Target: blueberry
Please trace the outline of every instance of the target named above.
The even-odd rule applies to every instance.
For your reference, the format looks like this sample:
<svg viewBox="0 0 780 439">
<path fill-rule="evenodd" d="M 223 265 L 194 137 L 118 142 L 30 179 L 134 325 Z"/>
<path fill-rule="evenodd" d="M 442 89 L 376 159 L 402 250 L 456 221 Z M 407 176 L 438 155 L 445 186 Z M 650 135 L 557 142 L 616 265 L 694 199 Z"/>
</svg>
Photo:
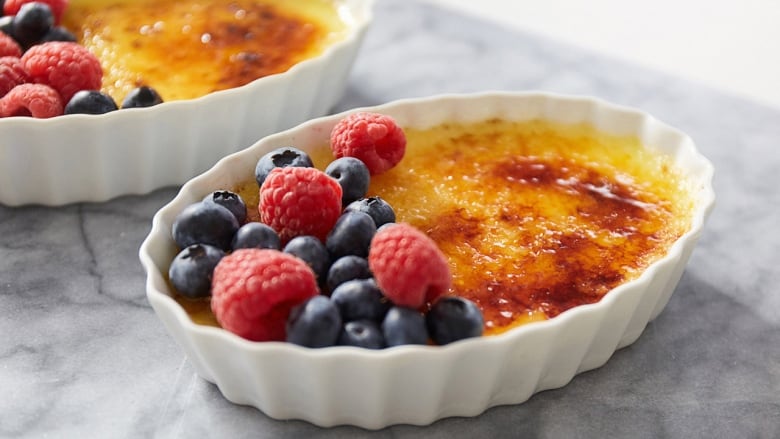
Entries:
<svg viewBox="0 0 780 439">
<path fill-rule="evenodd" d="M 339 309 L 342 318 L 345 322 L 357 320 L 369 320 L 380 323 L 392 304 L 382 293 L 373 279 L 355 279 L 343 283 L 334 290 L 331 295 L 331 299 Z"/>
<path fill-rule="evenodd" d="M 55 26 L 50 28 L 48 32 L 42 36 L 39 41 L 40 43 L 54 41 L 73 42 L 77 42 L 76 36 L 66 28 L 59 26 Z"/>
<path fill-rule="evenodd" d="M 199 244 L 193 244 L 181 250 L 171 263 L 169 269 L 169 279 L 178 292 L 187 297 L 194 298 L 210 296 L 212 276 L 215 267 L 225 254 L 222 250 L 209 245 Z"/>
<path fill-rule="evenodd" d="M 385 344 L 381 329 L 377 323 L 367 320 L 360 320 L 344 323 L 337 341 L 338 345 L 354 346 L 372 349 L 380 349 L 384 348 Z"/>
<path fill-rule="evenodd" d="M 334 260 L 347 255 L 354 255 L 362 257 L 367 257 L 371 240 L 376 232 L 376 226 L 372 218 L 368 214 L 361 212 L 351 211 L 344 213 L 340 216 L 331 230 L 328 234 L 325 243 L 327 248 Z"/>
<path fill-rule="evenodd" d="M 337 180 L 342 189 L 342 207 L 365 196 L 369 186 L 370 180 L 370 173 L 366 165 L 359 159 L 352 157 L 341 157 L 331 162 L 326 168 L 324 172 L 328 175 Z"/>
<path fill-rule="evenodd" d="M 122 109 L 133 108 L 149 107 L 163 103 L 163 100 L 156 90 L 148 86 L 140 86 L 132 90 L 127 94 L 122 103 Z"/>
<path fill-rule="evenodd" d="M 217 204 L 200 202 L 188 206 L 179 213 L 174 221 L 172 229 L 173 239 L 181 249 L 196 243 L 212 245 L 223 250 L 229 250 L 233 238 L 239 227 L 238 222 L 233 214 L 226 208 Z"/>
<path fill-rule="evenodd" d="M 265 224 L 257 222 L 249 222 L 240 227 L 235 234 L 231 243 L 231 249 L 234 250 L 242 248 L 248 248 L 271 249 L 279 250 L 281 245 L 280 237 L 271 227 Z"/>
<path fill-rule="evenodd" d="M 417 310 L 410 308 L 393 306 L 387 313 L 382 323 L 381 327 L 387 346 L 395 346 L 407 344 L 427 344 L 428 340 L 428 331 L 426 327 L 426 322 L 425 315 Z"/>
<path fill-rule="evenodd" d="M 306 235 L 302 236 L 298 236 L 290 240 L 285 246 L 283 251 L 293 255 L 305 261 L 312 269 L 319 280 L 323 281 L 326 279 L 331 260 L 328 252 L 323 243 L 317 238 L 313 236 Z"/>
<path fill-rule="evenodd" d="M 255 176 L 258 186 L 261 187 L 267 176 L 274 168 L 294 166 L 295 167 L 313 167 L 313 163 L 308 154 L 301 150 L 293 147 L 281 147 L 267 153 L 258 160 L 255 170 Z"/>
<path fill-rule="evenodd" d="M 247 213 L 246 205 L 241 196 L 233 192 L 225 190 L 218 190 L 204 197 L 203 202 L 219 204 L 228 209 L 236 218 L 241 225 L 246 221 Z"/>
<path fill-rule="evenodd" d="M 14 16 L 2 16 L 0 19 L 0 31 L 11 37 L 15 39 L 15 36 L 13 30 L 13 24 Z"/>
<path fill-rule="evenodd" d="M 64 109 L 64 114 L 91 114 L 95 115 L 107 113 L 118 109 L 115 102 L 112 97 L 105 93 L 97 90 L 82 90 L 75 93 L 66 105 Z"/>
<path fill-rule="evenodd" d="M 375 197 L 363 198 L 353 202 L 346 206 L 345 211 L 357 211 L 366 213 L 373 218 L 377 228 L 378 228 L 387 223 L 394 223 L 396 219 L 395 213 L 392 207 L 384 200 L 377 196 Z"/>
<path fill-rule="evenodd" d="M 435 302 L 426 316 L 426 323 L 431 337 L 435 344 L 444 345 L 465 338 L 481 336 L 483 331 L 483 316 L 478 307 L 470 300 L 454 296 L 444 296 Z"/>
<path fill-rule="evenodd" d="M 54 24 L 54 17 L 51 9 L 49 5 L 41 2 L 32 2 L 23 4 L 13 19 L 13 34 L 22 47 L 28 47 L 39 41 L 51 28 Z"/>
<path fill-rule="evenodd" d="M 368 261 L 364 258 L 358 256 L 350 255 L 335 260 L 330 267 L 327 274 L 327 286 L 329 291 L 334 291 L 338 286 L 347 281 L 355 279 L 365 279 L 372 278 L 372 274 L 369 268 Z"/>
<path fill-rule="evenodd" d="M 333 302 L 325 296 L 317 295 L 292 309 L 286 325 L 287 342 L 314 348 L 333 346 L 337 341 L 342 328 L 342 320 L 337 308 Z"/>
</svg>

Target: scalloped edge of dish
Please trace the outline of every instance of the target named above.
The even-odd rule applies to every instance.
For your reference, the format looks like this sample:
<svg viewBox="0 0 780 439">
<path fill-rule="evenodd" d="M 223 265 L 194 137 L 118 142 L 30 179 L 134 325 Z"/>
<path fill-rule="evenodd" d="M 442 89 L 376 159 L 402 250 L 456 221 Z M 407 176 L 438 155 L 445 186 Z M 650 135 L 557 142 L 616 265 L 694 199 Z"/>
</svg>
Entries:
<svg viewBox="0 0 780 439">
<path fill-rule="evenodd" d="M 234 403 L 254 406 L 275 419 L 302 419 L 320 426 L 353 425 L 373 430 L 396 424 L 426 425 L 449 416 L 476 416 L 492 406 L 523 403 L 536 392 L 564 386 L 578 373 L 602 366 L 616 350 L 633 343 L 669 301 L 715 202 L 712 180 L 714 170 L 710 162 L 698 153 L 690 137 L 645 113 L 593 98 L 539 93 L 488 92 L 401 100 L 378 106 L 357 109 L 307 122 L 297 127 L 265 138 L 247 149 L 224 158 L 210 170 L 185 184 L 177 196 L 154 216 L 152 229 L 138 253 L 148 276 L 146 284 L 148 300 L 171 335 L 183 349 L 201 377 L 216 384 L 224 396 Z M 670 156 L 686 172 L 695 189 L 695 203 L 690 230 L 673 244 L 666 256 L 653 263 L 640 277 L 613 289 L 599 302 L 574 308 L 552 319 L 520 326 L 498 335 L 465 340 L 445 346 L 402 346 L 374 352 L 350 347 L 310 349 L 279 342 L 259 343 L 247 341 L 222 329 L 195 324 L 172 297 L 163 273 L 177 251 L 169 233 L 176 213 L 215 188 L 231 187 L 251 174 L 258 157 L 275 147 L 292 144 L 304 149 L 308 145 L 325 143 L 331 127 L 345 115 L 357 111 L 375 111 L 393 116 L 401 126 L 426 127 L 446 120 L 473 121 L 495 116 L 523 120 L 539 117 L 565 123 L 589 122 L 602 131 L 623 135 L 637 135 L 644 145 L 652 145 Z"/>
<path fill-rule="evenodd" d="M 338 6 L 349 23 L 349 34 L 329 46 L 318 56 L 302 61 L 283 73 L 263 77 L 243 86 L 217 92 L 196 99 L 168 102 L 153 107 L 117 111 L 101 115 L 70 115 L 49 119 L 15 118 L 0 119 L 0 203 L 11 206 L 30 204 L 59 205 L 77 202 L 99 202 L 123 195 L 142 194 L 167 186 L 179 185 L 206 170 L 224 156 L 247 147 L 263 137 L 325 114 L 337 103 L 344 91 L 348 76 L 373 16 L 373 0 L 341 0 Z"/>
</svg>

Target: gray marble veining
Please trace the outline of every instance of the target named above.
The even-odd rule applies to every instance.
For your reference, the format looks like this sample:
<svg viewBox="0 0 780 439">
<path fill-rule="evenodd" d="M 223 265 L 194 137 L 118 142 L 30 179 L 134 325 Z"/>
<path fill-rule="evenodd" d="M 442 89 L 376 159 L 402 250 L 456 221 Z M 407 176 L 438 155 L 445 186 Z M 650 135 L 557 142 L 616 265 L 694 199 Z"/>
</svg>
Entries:
<svg viewBox="0 0 780 439">
<path fill-rule="evenodd" d="M 541 393 L 522 405 L 494 408 L 475 418 L 449 418 L 427 427 L 395 426 L 374 433 L 350 427 L 321 429 L 301 421 L 274 421 L 255 409 L 230 404 L 214 386 L 199 378 L 145 301 L 143 272 L 137 257 L 138 248 L 150 227 L 152 214 L 174 196 L 176 187 L 99 204 L 79 204 L 56 208 L 0 206 L 0 310 L 0 437 L 164 437 L 405 437 L 635 437 L 780 438 L 780 235 L 780 179 L 780 111 L 692 83 L 442 9 L 417 1 L 384 0 L 377 3 L 375 22 L 351 75 L 347 92 L 334 111 L 402 98 L 442 93 L 493 90 L 537 90 L 598 96 L 613 102 L 641 108 L 688 133 L 716 167 L 717 206 L 671 302 L 634 345 L 617 352 L 603 368 L 580 375 L 563 388 Z"/>
</svg>

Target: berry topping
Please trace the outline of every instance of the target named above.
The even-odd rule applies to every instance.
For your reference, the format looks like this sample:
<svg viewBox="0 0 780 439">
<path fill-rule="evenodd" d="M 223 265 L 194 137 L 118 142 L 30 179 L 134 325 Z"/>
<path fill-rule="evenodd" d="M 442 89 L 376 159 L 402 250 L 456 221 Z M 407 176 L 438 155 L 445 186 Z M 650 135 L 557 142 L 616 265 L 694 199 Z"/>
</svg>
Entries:
<svg viewBox="0 0 780 439">
<path fill-rule="evenodd" d="M 115 102 L 112 97 L 102 91 L 94 90 L 81 90 L 76 92 L 65 106 L 64 110 L 64 114 L 90 114 L 95 115 L 107 113 L 118 109 Z"/>
<path fill-rule="evenodd" d="M 14 38 L 0 31 L 0 57 L 14 57 L 19 58 L 22 54 L 21 48 Z"/>
<path fill-rule="evenodd" d="M 358 112 L 345 117 L 334 126 L 330 138 L 330 146 L 335 158 L 339 158 L 348 156 L 356 158 L 364 162 L 372 175 L 380 174 L 390 169 L 400 162 L 405 152 L 406 146 L 406 138 L 404 132 L 391 117 L 377 113 Z"/>
<path fill-rule="evenodd" d="M 373 237 L 376 232 L 376 226 L 372 218 L 368 214 L 361 212 L 351 211 L 345 213 L 340 216 L 326 238 L 325 244 L 331 256 L 335 259 L 348 255 L 356 255 L 364 258 L 368 256 L 369 246 Z"/>
<path fill-rule="evenodd" d="M 13 34 L 16 40 L 23 46 L 28 47 L 40 41 L 44 35 L 50 31 L 54 24 L 55 20 L 52 10 L 48 4 L 36 1 L 23 4 L 15 15 L 13 22 Z"/>
<path fill-rule="evenodd" d="M 236 218 L 240 225 L 246 221 L 247 213 L 246 204 L 239 194 L 231 191 L 223 190 L 219 190 L 211 193 L 204 197 L 203 202 L 219 204 L 228 209 Z"/>
<path fill-rule="evenodd" d="M 368 261 L 364 258 L 352 255 L 348 255 L 338 259 L 333 262 L 328 271 L 326 283 L 329 291 L 334 291 L 340 285 L 350 280 L 357 279 L 368 279 L 372 277 L 369 267 Z"/>
<path fill-rule="evenodd" d="M 308 154 L 303 151 L 293 147 L 281 147 L 267 153 L 258 160 L 255 170 L 255 178 L 259 187 L 261 187 L 268 175 L 274 168 L 295 167 L 313 167 L 313 163 Z"/>
<path fill-rule="evenodd" d="M 33 82 L 47 84 L 59 92 L 64 102 L 69 102 L 76 92 L 82 90 L 98 90 L 101 86 L 103 72 L 99 61 L 88 49 L 74 42 L 56 42 L 47 42 L 33 46 L 22 55 L 22 62 Z"/>
<path fill-rule="evenodd" d="M 193 244 L 180 252 L 174 259 L 169 268 L 169 278 L 174 287 L 183 295 L 191 298 L 206 297 L 211 293 L 211 285 L 213 272 L 216 265 L 225 255 L 223 251 L 213 246 L 201 244 Z"/>
<path fill-rule="evenodd" d="M 353 346 L 371 349 L 381 349 L 385 347 L 385 341 L 381 330 L 378 324 L 372 321 L 366 320 L 360 320 L 345 323 L 337 341 L 337 345 Z"/>
<path fill-rule="evenodd" d="M 364 197 L 369 186 L 370 180 L 370 172 L 363 162 L 353 157 L 342 157 L 331 162 L 325 169 L 325 173 L 338 181 L 342 189 L 342 205 L 345 206 L 354 201 Z"/>
<path fill-rule="evenodd" d="M 386 201 L 376 195 L 375 197 L 363 198 L 353 202 L 346 206 L 345 211 L 357 211 L 366 213 L 372 217 L 378 229 L 382 225 L 395 222 L 396 218 L 394 210 Z"/>
<path fill-rule="evenodd" d="M 292 309 L 286 325 L 287 337 L 288 342 L 303 346 L 315 348 L 331 346 L 335 344 L 341 331 L 342 325 L 342 320 L 338 310 L 334 303 L 325 296 L 318 295 L 309 299 L 301 305 Z"/>
<path fill-rule="evenodd" d="M 188 206 L 179 213 L 174 221 L 172 229 L 173 239 L 181 249 L 193 244 L 209 244 L 224 250 L 229 250 L 234 236 L 239 227 L 238 222 L 233 214 L 226 208 L 218 204 L 200 202 Z"/>
<path fill-rule="evenodd" d="M 381 291 L 377 286 L 373 279 L 357 279 L 345 282 L 338 286 L 331 294 L 331 299 L 339 309 L 342 318 L 345 322 L 357 320 L 370 320 L 376 322 L 381 322 L 391 305 L 388 299 L 384 297 Z"/>
<path fill-rule="evenodd" d="M 7 16 L 14 16 L 21 12 L 24 5 L 34 3 L 44 4 L 51 9 L 50 10 L 54 18 L 54 22 L 58 24 L 68 4 L 68 0 L 5 0 L 3 4 L 3 14 Z"/>
<path fill-rule="evenodd" d="M 427 344 L 428 340 L 428 331 L 426 327 L 426 319 L 424 314 L 414 309 L 396 306 L 391 308 L 388 312 L 382 323 L 381 327 L 387 347 L 409 344 Z"/>
<path fill-rule="evenodd" d="M 40 38 L 40 43 L 47 42 L 57 41 L 66 42 L 77 42 L 76 36 L 71 32 L 65 28 L 60 26 L 54 26 L 45 34 Z"/>
<path fill-rule="evenodd" d="M 312 269 L 317 277 L 318 281 L 325 281 L 331 260 L 330 256 L 324 244 L 315 236 L 299 236 L 290 240 L 282 251 L 293 255 L 305 261 Z"/>
<path fill-rule="evenodd" d="M 21 61 L 18 57 L 4 56 L 0 58 L 0 97 L 4 96 L 13 88 L 28 81 L 28 76 L 22 65 Z M 0 33 L 0 37 L 4 34 Z"/>
<path fill-rule="evenodd" d="M 0 117 L 23 116 L 31 116 L 35 118 L 48 118 L 61 115 L 63 112 L 63 105 L 59 94 L 52 88 L 42 84 L 28 84 L 30 83 L 16 86 L 0 99 Z"/>
<path fill-rule="evenodd" d="M 274 249 L 279 250 L 281 246 L 281 242 L 277 233 L 270 227 L 262 223 L 256 222 L 249 222 L 240 227 L 234 236 L 230 247 L 234 250 L 241 248 L 245 248 Z"/>
<path fill-rule="evenodd" d="M 268 175 L 260 189 L 258 210 L 263 222 L 275 229 L 284 243 L 296 236 L 312 235 L 323 241 L 341 213 L 341 188 L 337 182 L 318 169 L 306 167 L 283 167 L 273 169 Z"/>
<path fill-rule="evenodd" d="M 132 108 L 149 107 L 163 103 L 163 99 L 155 89 L 147 86 L 141 86 L 130 91 L 126 96 L 122 103 L 122 109 Z"/>
<path fill-rule="evenodd" d="M 484 322 L 482 314 L 478 307 L 471 301 L 464 298 L 452 296 L 444 296 L 435 302 L 426 316 L 426 322 L 431 337 L 436 344 L 444 345 L 462 339 L 472 337 L 478 337 L 482 335 Z"/>
<path fill-rule="evenodd" d="M 215 268 L 213 277 L 211 307 L 218 322 L 223 328 L 249 340 L 260 341 L 282 341 L 286 339 L 286 324 L 291 309 L 319 293 L 314 273 L 305 262 L 296 257 L 276 250 L 266 249 L 240 249 L 224 257 Z"/>
<path fill-rule="evenodd" d="M 400 223 L 390 227 L 386 227 L 376 233 L 372 241 L 368 259 L 370 268 L 380 288 L 395 305 L 418 308 L 427 302 L 432 302 L 447 291 L 451 282 L 450 270 L 445 256 L 428 236 L 410 225 L 404 223 Z"/>
</svg>

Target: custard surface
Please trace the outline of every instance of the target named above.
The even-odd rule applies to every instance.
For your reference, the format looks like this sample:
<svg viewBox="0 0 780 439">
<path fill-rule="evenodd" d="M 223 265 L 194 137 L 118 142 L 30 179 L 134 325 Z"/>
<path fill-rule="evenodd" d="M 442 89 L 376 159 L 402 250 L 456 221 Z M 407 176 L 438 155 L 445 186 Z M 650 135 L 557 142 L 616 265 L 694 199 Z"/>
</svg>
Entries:
<svg viewBox="0 0 780 439">
<path fill-rule="evenodd" d="M 408 143 L 406 155 L 399 165 L 384 174 L 372 177 L 369 196 L 380 196 L 394 207 L 399 222 L 408 222 L 428 234 L 447 256 L 454 277 L 450 293 L 474 300 L 484 313 L 486 334 L 494 334 L 522 324 L 554 317 L 572 307 L 597 301 L 616 286 L 639 276 L 651 263 L 664 255 L 672 243 L 689 229 L 693 204 L 690 188 L 669 159 L 642 146 L 636 138 L 606 135 L 586 125 L 563 125 L 542 121 L 518 122 L 493 120 L 466 124 L 446 124 L 423 130 L 405 128 Z M 207 302 L 178 299 L 197 323 L 216 324 Z M 260 220 L 256 214 L 257 186 L 251 178 L 237 190 L 247 202 L 250 220 Z M 323 145 L 310 153 L 316 166 L 322 169 L 333 159 L 329 149 Z"/>
<path fill-rule="evenodd" d="M 318 55 L 329 45 L 343 38 L 347 30 L 347 24 L 339 14 L 337 0 L 162 0 L 71 0 L 63 18 L 63 25 L 75 33 L 79 41 L 99 58 L 104 69 L 103 90 L 120 103 L 130 90 L 141 85 L 154 87 L 166 101 L 196 98 L 212 92 L 240 86 L 264 76 L 284 72 L 298 62 Z"/>
</svg>

